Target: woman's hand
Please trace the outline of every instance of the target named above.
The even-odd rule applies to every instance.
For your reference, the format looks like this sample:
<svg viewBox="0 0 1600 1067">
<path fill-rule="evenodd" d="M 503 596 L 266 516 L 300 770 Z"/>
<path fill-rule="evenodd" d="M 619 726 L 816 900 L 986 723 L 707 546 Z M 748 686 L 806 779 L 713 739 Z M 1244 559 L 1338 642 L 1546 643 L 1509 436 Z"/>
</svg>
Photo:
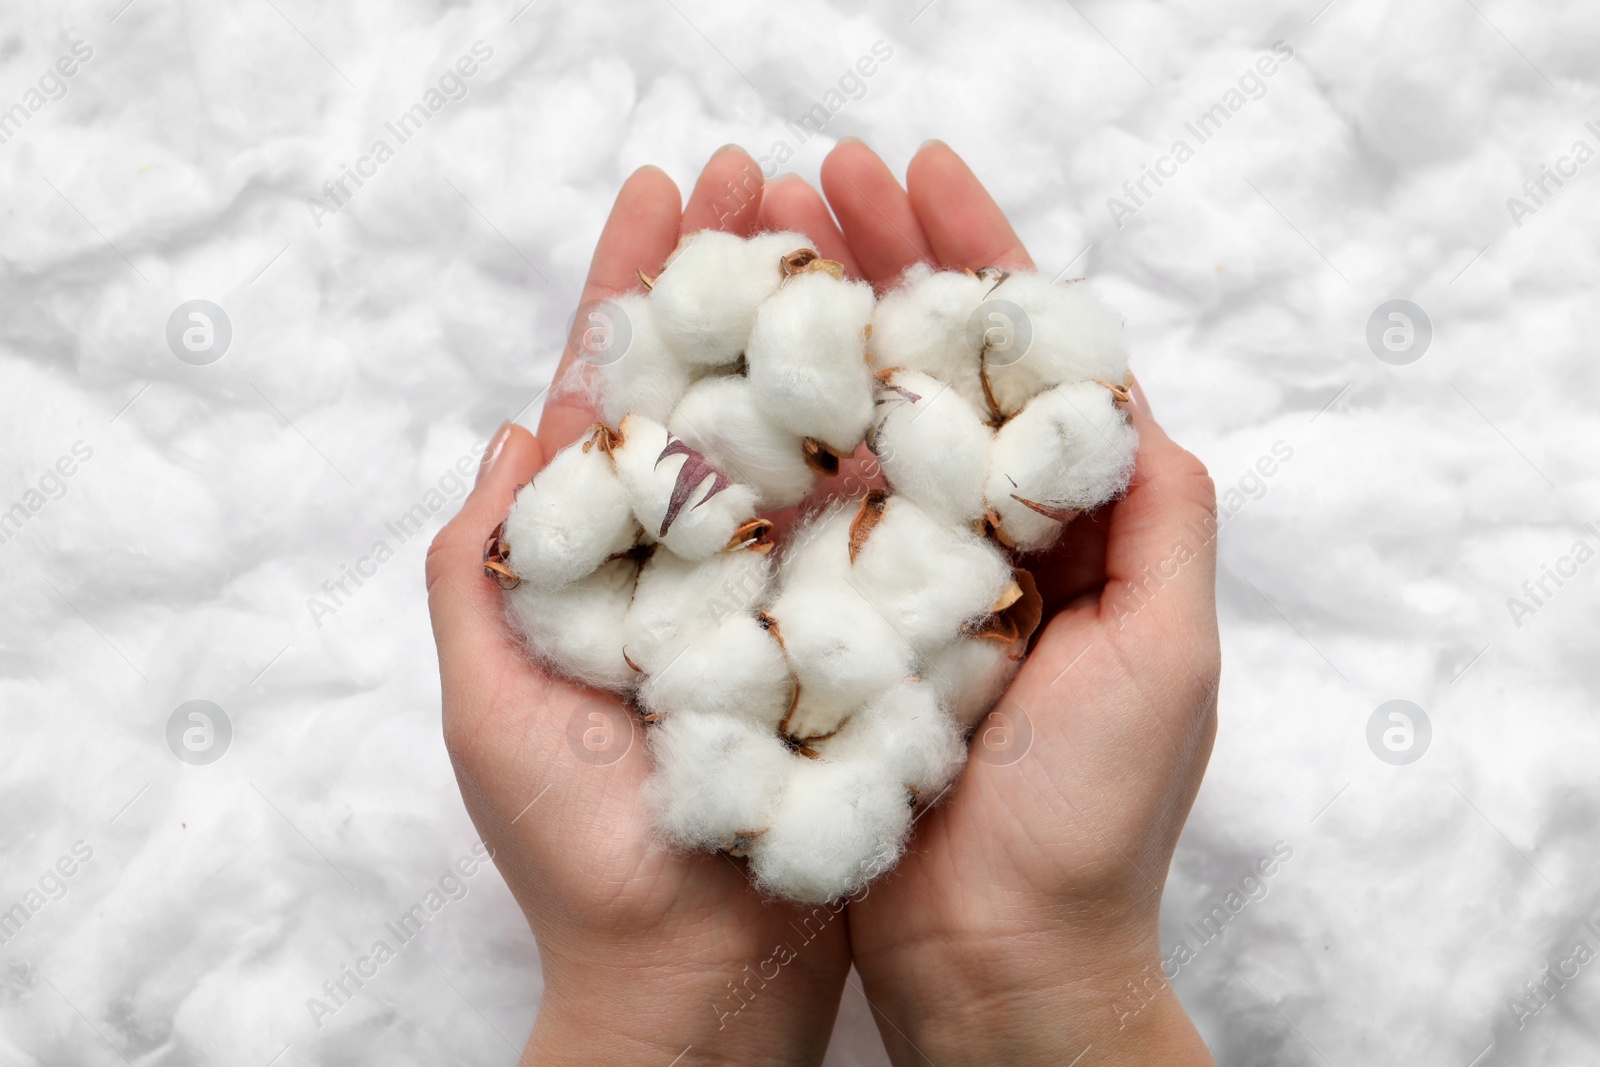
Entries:
<svg viewBox="0 0 1600 1067">
<path fill-rule="evenodd" d="M 640 731 L 617 697 L 554 678 L 528 661 L 503 622 L 501 592 L 482 572 L 483 543 L 510 508 L 516 489 L 590 425 L 594 416 L 577 402 L 556 396 L 547 405 L 537 438 L 518 427 L 506 426 L 490 445 L 472 495 L 436 539 L 427 558 L 429 601 L 441 665 L 444 735 L 469 812 L 536 935 L 544 977 L 544 995 L 524 1064 L 818 1064 L 824 1055 L 849 963 L 843 909 L 804 909 L 765 902 L 751 889 L 742 867 L 724 856 L 673 854 L 655 845 L 641 787 L 650 767 Z M 645 167 L 625 182 L 599 241 L 583 298 L 585 304 L 637 287 L 636 269 L 656 274 L 682 235 L 710 226 L 748 234 L 764 223 L 806 229 L 806 219 L 783 217 L 783 205 L 763 205 L 761 172 L 747 153 L 729 148 L 712 157 L 681 215 L 678 189 L 662 171 Z M 574 359 L 574 340 L 563 357 L 562 370 Z"/>
<path fill-rule="evenodd" d="M 907 855 L 849 909 L 851 950 L 895 1064 L 1068 1064 L 1091 1047 L 1086 1063 L 1183 1064 L 1212 1062 L 1162 975 L 1158 931 L 1159 901 L 1174 848 L 1204 771 L 1214 735 L 1219 659 L 1214 596 L 1214 490 L 1203 466 L 1155 425 L 1141 392 L 1132 411 L 1141 440 L 1134 480 L 1124 499 L 1069 526 L 1058 548 L 1027 560 L 1046 599 L 1046 623 L 1034 649 L 1003 701 L 973 736 L 970 763 L 948 796 L 919 820 Z M 994 201 L 949 147 L 930 142 L 911 160 L 905 190 L 866 145 L 846 141 L 823 164 L 823 186 L 842 227 L 827 238 L 847 246 L 861 272 L 881 288 L 918 259 L 949 267 L 1032 268 L 1032 262 Z M 810 214 L 823 227 L 826 215 L 818 199 Z M 802 189 L 777 185 L 798 200 Z"/>
</svg>

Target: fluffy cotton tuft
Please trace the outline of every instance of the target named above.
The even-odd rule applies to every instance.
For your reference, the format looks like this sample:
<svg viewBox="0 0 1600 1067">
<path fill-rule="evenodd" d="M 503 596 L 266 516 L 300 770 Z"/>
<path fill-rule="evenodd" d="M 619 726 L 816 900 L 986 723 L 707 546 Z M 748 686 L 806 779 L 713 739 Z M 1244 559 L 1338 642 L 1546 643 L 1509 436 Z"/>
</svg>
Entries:
<svg viewBox="0 0 1600 1067">
<path fill-rule="evenodd" d="M 770 824 L 795 761 L 773 732 L 750 721 L 705 711 L 683 710 L 650 729 L 647 738 L 655 769 L 646 785 L 646 796 L 664 836 L 673 844 L 690 848 L 742 850 Z"/>
<path fill-rule="evenodd" d="M 877 420 L 870 443 L 883 473 L 895 492 L 950 524 L 976 524 L 985 515 L 985 483 L 989 470 L 994 433 L 974 407 L 951 386 L 927 374 L 897 369 L 878 388 Z"/>
<path fill-rule="evenodd" d="M 880 767 L 867 763 L 799 760 L 795 763 L 786 789 L 763 834 L 751 850 L 751 867 L 760 884 L 783 897 L 805 903 L 822 904 L 856 892 L 897 861 L 911 822 L 910 794 Z"/>
<path fill-rule="evenodd" d="M 1026 331 L 1026 344 L 1019 335 L 1010 349 L 984 362 L 990 389 L 1002 416 L 1016 415 L 1036 394 L 1063 383 L 1098 381 L 1121 385 L 1128 374 L 1128 348 L 1120 317 L 1099 302 L 1082 283 L 1056 284 L 1040 275 L 1020 273 L 1007 276 L 988 297 L 998 309 L 1009 303 L 1022 311 L 1022 323 L 1010 324 L 1018 335 Z"/>
<path fill-rule="evenodd" d="M 791 278 L 760 308 L 746 349 L 749 381 L 768 419 L 798 436 L 816 439 L 840 455 L 850 455 L 862 441 L 873 413 L 874 380 L 865 357 L 866 333 L 873 311 L 873 290 L 865 283 L 840 280 L 823 270 L 809 270 Z"/>
<path fill-rule="evenodd" d="M 691 365 L 720 366 L 734 363 L 742 354 L 763 301 L 772 296 L 784 279 L 783 258 L 810 243 L 803 235 L 785 232 L 760 234 L 748 240 L 717 230 L 703 230 L 685 239 L 656 280 L 650 294 L 657 327 L 676 356 Z"/>
<path fill-rule="evenodd" d="M 966 762 L 965 737 L 995 705 L 1017 672 L 1040 616 L 1038 590 L 1015 556 L 1054 544 L 1064 521 L 1121 493 L 1130 477 L 1137 437 L 1119 403 L 1127 368 L 1121 323 L 1078 285 L 1059 286 L 1038 275 L 913 269 L 874 307 L 872 291 L 811 251 L 801 235 L 702 233 L 685 240 L 648 291 L 607 300 L 581 323 L 574 380 L 585 387 L 603 425 L 556 456 L 520 494 L 485 553 L 487 571 L 507 589 L 507 616 L 538 661 L 579 681 L 625 695 L 644 718 L 653 769 L 644 789 L 662 836 L 671 846 L 748 856 L 757 885 L 789 900 L 822 903 L 856 892 L 898 859 L 911 828 L 913 806 L 938 802 Z M 803 512 L 820 477 L 866 439 L 887 486 Z"/>
<path fill-rule="evenodd" d="M 509 547 L 509 563 L 526 587 L 549 593 L 593 573 L 604 561 L 635 546 L 642 533 L 609 457 L 596 447 L 586 450 L 581 447 L 562 450 L 518 494 L 504 525 L 504 537 Z"/>
<path fill-rule="evenodd" d="M 692 445 L 721 470 L 758 490 L 760 506 L 771 509 L 788 507 L 800 502 L 812 488 L 817 474 L 806 461 L 803 439 L 768 417 L 758 405 L 751 379 L 741 376 L 706 378 L 695 384 L 683 398 L 668 424 L 672 433 Z"/>
<path fill-rule="evenodd" d="M 737 533 L 755 518 L 758 494 L 752 487 L 735 482 L 658 423 L 638 415 L 630 415 L 621 422 L 621 440 L 611 453 L 616 470 L 645 536 L 663 544 L 676 554 L 689 559 L 703 559 L 731 545 Z"/>
<path fill-rule="evenodd" d="M 999 537 L 1020 551 L 1036 551 L 1053 545 L 1070 516 L 1097 506 L 1121 494 L 1131 477 L 1139 437 L 1109 389 L 1091 382 L 1061 385 L 1035 397 L 997 432 L 987 484 L 987 503 L 997 519 Z"/>
</svg>

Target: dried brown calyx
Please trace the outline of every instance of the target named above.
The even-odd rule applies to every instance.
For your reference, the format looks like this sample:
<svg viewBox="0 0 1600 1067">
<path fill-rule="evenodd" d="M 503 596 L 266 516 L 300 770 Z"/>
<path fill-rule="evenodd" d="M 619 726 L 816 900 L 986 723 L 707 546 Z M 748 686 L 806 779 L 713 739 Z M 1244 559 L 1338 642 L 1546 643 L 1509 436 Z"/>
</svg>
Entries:
<svg viewBox="0 0 1600 1067">
<path fill-rule="evenodd" d="M 737 858 L 745 858 L 758 839 L 767 832 L 766 828 L 758 830 L 739 830 L 734 832 L 728 845 L 721 850 L 728 855 Z"/>
<path fill-rule="evenodd" d="M 807 466 L 816 473 L 830 477 L 838 474 L 842 456 L 820 441 L 807 436 L 802 443 L 802 452 Z"/>
<path fill-rule="evenodd" d="M 863 498 L 857 512 L 850 525 L 849 536 L 849 559 L 854 564 L 858 554 L 875 528 L 882 520 L 889 497 L 887 490 L 875 489 L 868 492 Z"/>
<path fill-rule="evenodd" d="M 656 279 L 645 272 L 640 267 L 635 271 L 638 279 L 646 291 L 653 290 Z"/>
<path fill-rule="evenodd" d="M 1108 389 L 1112 394 L 1115 403 L 1124 404 L 1131 402 L 1131 392 L 1132 378 L 1131 374 L 1123 383 L 1113 383 L 1096 379 L 1095 383 Z"/>
<path fill-rule="evenodd" d="M 845 272 L 842 263 L 821 258 L 815 250 L 804 248 L 795 251 L 783 257 L 780 262 L 785 281 L 801 274 L 816 271 L 826 273 L 838 280 L 844 280 Z"/>
<path fill-rule="evenodd" d="M 774 526 L 773 521 L 759 518 L 749 520 L 739 527 L 725 547 L 726 551 L 747 550 L 763 554 L 773 551 L 774 543 L 767 538 Z"/>
<path fill-rule="evenodd" d="M 483 563 L 485 575 L 491 578 L 504 590 L 516 589 L 521 583 L 521 579 L 510 567 L 510 548 L 505 536 L 505 522 L 501 521 L 492 531 L 485 543 L 483 551 Z"/>
<path fill-rule="evenodd" d="M 1025 646 L 1043 619 L 1043 599 L 1030 572 L 1022 568 L 1014 568 L 1012 581 L 997 602 L 992 612 L 963 629 L 968 636 L 999 641 L 1008 645 L 1020 642 Z M 1019 652 L 1012 657 L 1020 659 L 1023 653 Z"/>
<path fill-rule="evenodd" d="M 591 427 L 589 435 L 582 445 L 582 451 L 587 452 L 596 447 L 605 455 L 612 456 L 624 440 L 620 430 L 614 429 L 601 422 L 595 422 Z"/>
</svg>

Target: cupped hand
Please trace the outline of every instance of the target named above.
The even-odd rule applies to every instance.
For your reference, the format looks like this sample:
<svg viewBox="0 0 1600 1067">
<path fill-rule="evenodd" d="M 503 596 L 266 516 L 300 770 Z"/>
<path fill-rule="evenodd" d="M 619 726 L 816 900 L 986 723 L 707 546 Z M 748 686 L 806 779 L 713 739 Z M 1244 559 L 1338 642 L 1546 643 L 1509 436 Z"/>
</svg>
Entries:
<svg viewBox="0 0 1600 1067">
<path fill-rule="evenodd" d="M 617 697 L 554 677 L 526 659 L 503 619 L 500 589 L 483 574 L 483 542 L 508 511 L 518 487 L 589 427 L 595 417 L 578 398 L 557 391 L 546 405 L 537 437 L 510 425 L 492 441 L 471 496 L 429 549 L 427 568 L 429 602 L 441 665 L 444 735 L 470 815 L 535 932 L 544 976 L 544 996 L 523 1063 L 787 1064 L 821 1062 L 849 963 L 841 909 L 801 909 L 764 900 L 751 889 L 742 867 L 723 855 L 669 853 L 654 841 L 641 787 L 650 767 L 641 731 Z M 745 152 L 727 148 L 711 158 L 681 214 L 679 190 L 661 170 L 643 167 L 624 183 L 599 241 L 583 296 L 584 306 L 638 286 L 637 269 L 656 274 L 683 234 L 711 227 L 747 234 L 767 222 L 804 228 L 802 219 L 784 219 L 784 205 L 764 205 L 761 171 Z M 573 361 L 585 322 L 579 315 L 556 377 Z"/>
<path fill-rule="evenodd" d="M 1215 490 L 1201 462 L 1167 438 L 1138 390 L 1130 412 L 1142 438 L 1132 484 L 1123 499 L 1071 524 L 1056 549 L 1021 562 L 1035 573 L 1046 602 L 1046 620 L 1027 662 L 995 711 L 974 733 L 968 767 L 944 801 L 925 811 L 902 862 L 849 908 L 851 948 L 894 1062 L 1065 1064 L 1092 1046 L 1094 1063 L 1211 1062 L 1161 973 L 1158 903 L 1178 836 L 1200 783 L 1214 736 L 1219 660 L 1214 593 Z M 823 164 L 823 187 L 839 226 L 834 227 L 820 198 L 797 183 L 774 186 L 821 232 L 811 234 L 881 288 L 918 260 L 950 268 L 1034 268 L 997 204 L 951 148 L 930 142 L 910 162 L 905 189 L 863 143 L 846 141 Z"/>
</svg>

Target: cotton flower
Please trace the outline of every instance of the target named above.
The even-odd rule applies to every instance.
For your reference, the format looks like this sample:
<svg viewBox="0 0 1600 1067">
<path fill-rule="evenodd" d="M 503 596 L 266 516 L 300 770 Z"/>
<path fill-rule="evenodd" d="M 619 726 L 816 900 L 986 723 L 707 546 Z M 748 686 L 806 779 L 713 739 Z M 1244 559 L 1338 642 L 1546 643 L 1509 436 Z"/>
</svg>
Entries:
<svg viewBox="0 0 1600 1067">
<path fill-rule="evenodd" d="M 989 470 L 994 433 L 975 408 L 950 385 L 925 373 L 895 369 L 882 380 L 877 393 L 877 420 L 869 443 L 885 476 L 897 494 L 913 502 L 941 520 L 953 524 L 975 524 L 985 515 L 985 484 Z"/>
<path fill-rule="evenodd" d="M 610 451 L 618 475 L 646 537 L 664 544 L 674 553 L 687 559 L 703 559 L 733 544 L 755 518 L 758 493 L 751 486 L 736 483 L 657 422 L 632 413 L 621 421 L 620 439 Z"/>
<path fill-rule="evenodd" d="M 609 558 L 633 547 L 643 534 L 633 515 L 629 499 L 609 457 L 590 440 L 591 447 L 565 448 L 519 493 L 505 523 L 504 532 L 515 573 L 528 588 L 549 592 L 588 576 Z"/>
<path fill-rule="evenodd" d="M 792 901 L 823 902 L 856 892 L 898 860 L 911 828 L 913 807 L 940 802 L 965 764 L 966 737 L 1003 696 L 1041 623 L 1042 600 L 1020 555 L 1054 545 L 1065 522 L 1120 495 L 1130 478 L 1138 439 L 1124 411 L 1127 354 L 1120 321 L 1081 288 L 1027 273 L 910 270 L 881 301 L 790 232 L 736 237 L 709 231 L 687 238 L 646 292 L 609 300 L 582 329 L 576 376 L 598 415 L 595 429 L 556 456 L 519 495 L 485 548 L 485 571 L 506 589 L 507 619 L 536 660 L 558 674 L 625 696 L 643 719 L 653 768 L 644 792 L 667 844 L 743 856 L 761 889 Z M 819 483 L 866 440 L 886 484 L 819 502 Z"/>
<path fill-rule="evenodd" d="M 803 438 L 768 417 L 759 406 L 750 378 L 740 376 L 704 378 L 688 390 L 672 415 L 669 427 L 674 435 L 687 442 L 721 470 L 756 489 L 761 507 L 772 509 L 788 507 L 802 501 L 817 479 Z"/>
<path fill-rule="evenodd" d="M 660 333 L 679 358 L 689 364 L 712 367 L 733 364 L 743 352 L 761 304 L 777 290 L 784 278 L 783 261 L 786 256 L 809 245 L 809 239 L 794 233 L 764 233 L 747 240 L 721 231 L 705 230 L 686 238 L 652 285 L 650 299 Z"/>
<path fill-rule="evenodd" d="M 865 357 L 866 333 L 873 311 L 873 293 L 869 284 L 838 279 L 817 259 L 793 276 L 760 306 L 746 350 L 749 382 L 768 419 L 798 436 L 818 440 L 839 455 L 850 455 L 861 442 L 872 416 L 874 381 Z"/>
<path fill-rule="evenodd" d="M 997 432 L 987 484 L 987 497 L 1001 540 L 1021 551 L 1035 551 L 1051 546 L 1072 516 L 1112 499 L 1124 490 L 1132 473 L 1137 436 L 1111 390 L 1091 381 L 1058 386 L 1035 397 Z"/>
</svg>

